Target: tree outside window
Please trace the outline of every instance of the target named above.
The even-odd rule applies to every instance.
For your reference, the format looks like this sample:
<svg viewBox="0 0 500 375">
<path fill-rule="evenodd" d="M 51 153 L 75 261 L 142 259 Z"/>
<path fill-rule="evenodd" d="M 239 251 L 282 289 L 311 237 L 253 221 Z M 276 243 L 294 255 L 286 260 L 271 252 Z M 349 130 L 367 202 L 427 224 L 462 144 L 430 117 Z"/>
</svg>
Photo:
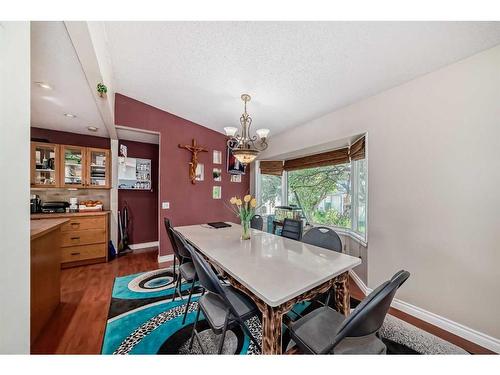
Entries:
<svg viewBox="0 0 500 375">
<path fill-rule="evenodd" d="M 351 168 L 351 163 L 338 165 L 305 169 L 288 172 L 288 180 L 289 204 L 301 205 L 308 220 L 314 223 L 350 228 L 351 226 L 351 182 L 350 178 Z"/>
</svg>

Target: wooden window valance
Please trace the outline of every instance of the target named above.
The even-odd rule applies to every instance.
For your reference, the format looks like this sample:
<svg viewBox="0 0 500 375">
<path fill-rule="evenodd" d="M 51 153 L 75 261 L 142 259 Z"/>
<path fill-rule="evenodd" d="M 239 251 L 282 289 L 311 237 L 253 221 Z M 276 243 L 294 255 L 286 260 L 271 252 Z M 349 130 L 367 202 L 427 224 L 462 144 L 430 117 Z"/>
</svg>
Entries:
<svg viewBox="0 0 500 375">
<path fill-rule="evenodd" d="M 283 170 L 283 161 L 260 161 L 260 168 L 261 174 L 273 175 L 278 176 L 282 176 Z"/>
<path fill-rule="evenodd" d="M 365 136 L 364 136 L 360 138 L 350 146 L 350 156 L 351 160 L 357 160 L 364 159 L 365 157 Z"/>
<path fill-rule="evenodd" d="M 349 148 L 345 147 L 345 148 L 335 150 L 313 155 L 298 158 L 285 161 L 284 166 L 284 170 L 289 171 L 318 167 L 349 163 Z"/>
</svg>

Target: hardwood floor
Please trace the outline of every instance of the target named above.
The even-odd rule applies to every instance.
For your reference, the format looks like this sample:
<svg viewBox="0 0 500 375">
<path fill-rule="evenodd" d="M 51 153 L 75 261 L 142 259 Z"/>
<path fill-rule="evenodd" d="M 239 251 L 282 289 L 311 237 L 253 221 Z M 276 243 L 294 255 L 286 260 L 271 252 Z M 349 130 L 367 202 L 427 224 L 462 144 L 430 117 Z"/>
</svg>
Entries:
<svg viewBox="0 0 500 375">
<path fill-rule="evenodd" d="M 109 262 L 61 270 L 61 304 L 47 325 L 31 348 L 32 354 L 100 354 L 101 346 L 105 328 L 113 284 L 115 277 L 152 270 L 170 265 L 167 263 L 157 264 L 157 249 L 151 249 L 129 254 Z"/>
<path fill-rule="evenodd" d="M 61 270 L 61 304 L 47 325 L 40 334 L 39 338 L 33 344 L 31 350 L 33 354 L 100 354 L 114 279 L 118 276 L 123 276 L 168 266 L 168 263 L 157 264 L 157 249 L 151 249 L 132 253 L 109 262 Z M 389 313 L 426 331 L 455 344 L 472 353 L 484 354 L 492 352 L 480 346 L 407 314 L 392 308 Z M 352 298 L 361 299 L 365 296 L 352 279 L 350 283 Z"/>
</svg>

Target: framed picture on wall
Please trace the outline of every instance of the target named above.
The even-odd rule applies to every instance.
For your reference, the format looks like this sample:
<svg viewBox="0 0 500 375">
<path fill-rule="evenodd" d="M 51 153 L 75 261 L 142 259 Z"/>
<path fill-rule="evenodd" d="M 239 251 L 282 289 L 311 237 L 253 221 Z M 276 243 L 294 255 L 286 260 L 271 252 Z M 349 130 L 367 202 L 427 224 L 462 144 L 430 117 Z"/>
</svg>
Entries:
<svg viewBox="0 0 500 375">
<path fill-rule="evenodd" d="M 233 182 L 240 183 L 241 181 L 241 175 L 239 174 L 237 175 L 231 175 L 230 177 L 230 181 Z"/>
<path fill-rule="evenodd" d="M 213 199 L 221 199 L 221 186 L 213 186 L 213 190 L 212 195 Z"/>
<path fill-rule="evenodd" d="M 222 164 L 222 152 L 220 151 L 214 150 L 213 153 L 213 164 Z"/>
<path fill-rule="evenodd" d="M 236 159 L 229 148 L 228 146 L 227 151 L 227 169 L 228 173 L 233 174 L 245 174 L 245 166 Z"/>
<path fill-rule="evenodd" d="M 213 168 L 213 180 L 217 182 L 218 182 L 222 180 L 222 170 L 219 168 Z"/>
</svg>

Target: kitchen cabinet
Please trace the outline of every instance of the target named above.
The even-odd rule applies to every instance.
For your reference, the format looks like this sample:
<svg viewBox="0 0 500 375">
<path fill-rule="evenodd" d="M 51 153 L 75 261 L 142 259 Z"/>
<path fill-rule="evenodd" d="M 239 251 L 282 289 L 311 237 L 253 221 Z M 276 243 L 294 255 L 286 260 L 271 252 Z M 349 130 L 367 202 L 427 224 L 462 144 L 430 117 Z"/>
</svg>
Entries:
<svg viewBox="0 0 500 375">
<path fill-rule="evenodd" d="M 60 180 L 60 187 L 67 188 L 84 188 L 86 184 L 86 175 L 85 162 L 86 148 L 77 146 L 65 145 L 60 145 L 61 159 L 61 164 L 60 171 L 61 175 Z"/>
<path fill-rule="evenodd" d="M 31 145 L 31 186 L 35 187 L 52 188 L 59 187 L 59 149 L 60 151 L 59 145 L 46 143 L 32 142 Z"/>
<path fill-rule="evenodd" d="M 108 254 L 109 232 L 109 211 L 101 211 L 97 212 L 62 213 L 48 214 L 35 214 L 31 215 L 32 222 L 36 220 L 50 218 L 55 219 L 63 218 L 67 221 L 61 226 L 60 233 L 60 250 L 58 254 L 61 268 L 65 268 L 95 263 L 106 262 Z"/>
<path fill-rule="evenodd" d="M 87 156 L 86 169 L 87 183 L 86 188 L 111 188 L 110 179 L 110 164 L 110 150 L 105 149 L 91 148 L 87 148 L 86 152 Z"/>
<path fill-rule="evenodd" d="M 38 188 L 50 188 L 107 189 L 111 188 L 111 155 L 109 149 L 105 149 L 67 145 L 62 145 L 37 142 L 31 142 L 31 187 Z"/>
</svg>

